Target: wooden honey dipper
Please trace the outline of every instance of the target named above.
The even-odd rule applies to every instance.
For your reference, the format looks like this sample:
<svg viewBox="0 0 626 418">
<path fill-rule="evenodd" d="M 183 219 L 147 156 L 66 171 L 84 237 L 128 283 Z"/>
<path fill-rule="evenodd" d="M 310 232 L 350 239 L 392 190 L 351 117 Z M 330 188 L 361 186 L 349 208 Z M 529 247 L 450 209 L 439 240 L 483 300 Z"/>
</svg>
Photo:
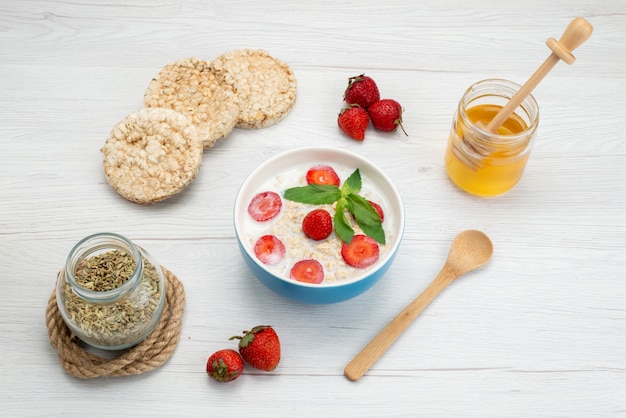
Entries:
<svg viewBox="0 0 626 418">
<path fill-rule="evenodd" d="M 509 101 L 486 126 L 487 130 L 493 133 L 507 120 L 518 106 L 530 95 L 533 90 L 555 65 L 561 60 L 571 65 L 575 60 L 572 51 L 581 45 L 591 36 L 593 29 L 592 25 L 588 21 L 581 17 L 577 17 L 571 21 L 558 41 L 553 38 L 549 38 L 546 42 L 547 46 L 552 50 L 551 54 Z"/>
</svg>

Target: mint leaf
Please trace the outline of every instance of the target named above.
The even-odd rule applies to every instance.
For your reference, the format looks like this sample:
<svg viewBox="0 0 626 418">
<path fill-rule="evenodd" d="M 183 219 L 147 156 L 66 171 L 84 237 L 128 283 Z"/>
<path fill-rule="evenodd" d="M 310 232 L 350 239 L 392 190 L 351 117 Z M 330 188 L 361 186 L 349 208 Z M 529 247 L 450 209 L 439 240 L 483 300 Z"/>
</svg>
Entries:
<svg viewBox="0 0 626 418">
<path fill-rule="evenodd" d="M 349 206 L 348 210 L 355 216 L 355 218 L 360 225 L 362 224 L 373 225 L 381 224 L 381 220 L 378 214 L 369 202 L 368 200 L 359 195 L 353 194 L 349 194 L 346 199 L 348 200 Z"/>
<path fill-rule="evenodd" d="M 381 220 L 378 214 L 372 206 L 366 199 L 359 195 L 351 194 L 347 197 L 348 205 L 348 209 L 353 215 L 358 224 L 365 234 L 373 238 L 381 244 L 385 244 L 385 236 Z"/>
<path fill-rule="evenodd" d="M 360 191 L 362 186 L 362 182 L 359 169 L 357 168 L 346 180 L 342 186 L 341 191 L 342 197 L 346 197 L 351 194 L 356 194 Z"/>
<path fill-rule="evenodd" d="M 334 218 L 334 225 L 335 231 L 342 241 L 346 242 L 347 244 L 351 243 L 354 235 L 354 231 L 349 224 L 345 216 L 345 212 L 348 206 L 348 202 L 342 198 L 337 203 Z"/>
<path fill-rule="evenodd" d="M 360 226 L 364 233 L 383 245 L 386 243 L 384 231 L 381 224 L 376 225 L 372 225 L 362 224 Z"/>
<path fill-rule="evenodd" d="M 306 186 L 289 188 L 284 192 L 283 197 L 287 200 L 306 204 L 319 205 L 336 203 L 335 214 L 333 219 L 335 231 L 341 240 L 349 244 L 352 240 L 355 233 L 346 216 L 346 212 L 350 212 L 363 232 L 381 244 L 385 244 L 385 235 L 380 218 L 368 200 L 359 195 L 362 185 L 362 180 L 358 167 L 344 182 L 340 188 L 333 185 L 310 184 Z"/>
<path fill-rule="evenodd" d="M 318 205 L 325 204 L 332 204 L 341 198 L 341 192 L 339 188 L 333 185 L 323 185 L 312 184 L 300 187 L 296 187 L 285 190 L 284 195 L 283 195 L 285 199 L 301 203 Z"/>
</svg>

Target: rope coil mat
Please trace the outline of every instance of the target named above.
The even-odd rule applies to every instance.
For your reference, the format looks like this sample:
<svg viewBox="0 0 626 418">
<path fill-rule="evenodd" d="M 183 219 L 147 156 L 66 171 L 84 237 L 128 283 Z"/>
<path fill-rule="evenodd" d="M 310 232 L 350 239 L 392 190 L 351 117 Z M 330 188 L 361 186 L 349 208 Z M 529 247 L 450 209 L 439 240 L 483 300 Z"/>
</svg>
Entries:
<svg viewBox="0 0 626 418">
<path fill-rule="evenodd" d="M 49 300 L 46 313 L 46 322 L 51 344 L 57 351 L 62 365 L 66 372 L 78 378 L 87 379 L 107 376 L 112 377 L 141 374 L 152 370 L 164 364 L 174 352 L 180 336 L 185 302 L 185 294 L 183 285 L 173 273 L 161 266 L 166 282 L 166 300 L 160 320 L 152 333 L 145 339 L 119 356 L 113 359 L 106 359 L 85 351 L 81 346 L 81 341 L 75 336 L 71 332 L 64 322 L 58 309 L 54 290 Z"/>
</svg>

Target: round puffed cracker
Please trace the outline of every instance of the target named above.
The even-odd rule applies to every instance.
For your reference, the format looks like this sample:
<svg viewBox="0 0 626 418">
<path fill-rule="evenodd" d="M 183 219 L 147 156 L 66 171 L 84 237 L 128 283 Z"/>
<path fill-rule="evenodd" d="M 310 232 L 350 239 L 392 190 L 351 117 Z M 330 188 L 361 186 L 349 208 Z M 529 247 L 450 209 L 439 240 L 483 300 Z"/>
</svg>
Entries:
<svg viewBox="0 0 626 418">
<path fill-rule="evenodd" d="M 217 76 L 208 62 L 192 57 L 178 60 L 163 67 L 151 81 L 144 95 L 144 106 L 170 108 L 188 117 L 197 128 L 205 148 L 212 147 L 218 139 L 227 137 L 236 125 L 240 109 L 237 95 L 233 92 L 232 87 L 222 82 Z"/>
<path fill-rule="evenodd" d="M 203 147 L 196 128 L 185 116 L 173 110 L 165 108 L 145 108 L 130 114 L 115 125 L 102 148 L 105 177 L 114 190 L 128 200 L 142 204 L 154 203 L 172 196 L 185 188 L 197 175 L 202 164 Z"/>
<path fill-rule="evenodd" d="M 293 72 L 287 64 L 273 57 L 265 50 L 240 49 L 225 53 L 210 62 L 212 66 L 226 84 L 231 85 L 239 98 L 240 112 L 236 128 L 253 129 L 266 127 L 276 123 L 284 118 L 290 111 L 295 103 L 297 92 L 297 83 Z"/>
</svg>

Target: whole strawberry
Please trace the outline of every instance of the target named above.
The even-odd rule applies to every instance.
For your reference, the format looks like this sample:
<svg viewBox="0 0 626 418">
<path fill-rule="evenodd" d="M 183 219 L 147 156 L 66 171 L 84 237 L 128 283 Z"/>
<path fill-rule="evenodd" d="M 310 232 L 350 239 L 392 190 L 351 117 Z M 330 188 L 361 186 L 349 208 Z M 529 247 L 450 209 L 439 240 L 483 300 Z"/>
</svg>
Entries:
<svg viewBox="0 0 626 418">
<path fill-rule="evenodd" d="M 310 238 L 317 241 L 327 238 L 332 232 L 333 227 L 331 215 L 325 209 L 314 209 L 305 215 L 302 222 L 302 231 Z"/>
<path fill-rule="evenodd" d="M 353 139 L 359 141 L 363 141 L 365 137 L 365 132 L 369 124 L 370 117 L 366 109 L 358 105 L 352 105 L 341 110 L 338 117 L 338 125 L 343 132 Z"/>
<path fill-rule="evenodd" d="M 206 365 L 206 370 L 209 375 L 216 380 L 222 382 L 227 382 L 237 379 L 242 374 L 244 366 L 243 360 L 240 354 L 236 351 L 232 349 L 222 349 L 212 354 L 209 358 Z"/>
<path fill-rule="evenodd" d="M 382 99 L 372 104 L 368 109 L 369 115 L 375 128 L 387 132 L 397 131 L 398 125 L 407 136 L 407 134 L 402 125 L 402 116 L 403 110 L 401 105 L 396 101 L 392 99 Z"/>
<path fill-rule="evenodd" d="M 280 342 L 278 336 L 273 328 L 268 325 L 260 325 L 253 328 L 249 331 L 244 331 L 242 336 L 234 336 L 229 339 L 240 339 L 238 347 L 239 352 L 245 361 L 253 367 L 266 371 L 271 371 L 275 369 L 280 361 L 281 351 Z"/>
<path fill-rule="evenodd" d="M 373 79 L 363 74 L 348 79 L 348 85 L 344 93 L 344 98 L 345 102 L 351 105 L 353 104 L 357 104 L 366 109 L 373 103 L 380 100 L 380 94 L 377 85 Z"/>
</svg>

